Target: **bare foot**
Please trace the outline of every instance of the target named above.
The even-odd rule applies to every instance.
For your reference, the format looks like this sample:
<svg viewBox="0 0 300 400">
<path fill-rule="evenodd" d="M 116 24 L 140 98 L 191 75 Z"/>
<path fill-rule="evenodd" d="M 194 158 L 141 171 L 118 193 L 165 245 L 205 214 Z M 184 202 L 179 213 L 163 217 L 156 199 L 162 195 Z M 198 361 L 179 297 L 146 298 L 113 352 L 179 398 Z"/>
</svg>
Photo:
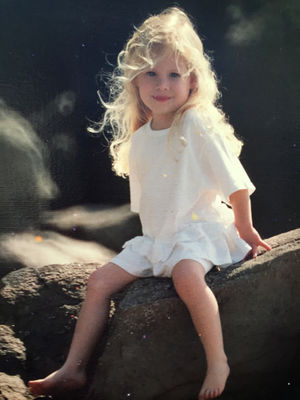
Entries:
<svg viewBox="0 0 300 400">
<path fill-rule="evenodd" d="M 33 395 L 51 394 L 55 394 L 69 391 L 73 390 L 78 389 L 84 386 L 86 382 L 86 377 L 84 372 L 78 371 L 71 373 L 62 368 L 49 375 L 45 378 L 28 382 L 29 388 Z"/>
<path fill-rule="evenodd" d="M 199 394 L 198 400 L 203 400 L 212 399 L 221 395 L 225 387 L 226 382 L 229 375 L 230 369 L 227 362 L 218 362 L 213 364 L 208 368 L 206 376 Z"/>
</svg>

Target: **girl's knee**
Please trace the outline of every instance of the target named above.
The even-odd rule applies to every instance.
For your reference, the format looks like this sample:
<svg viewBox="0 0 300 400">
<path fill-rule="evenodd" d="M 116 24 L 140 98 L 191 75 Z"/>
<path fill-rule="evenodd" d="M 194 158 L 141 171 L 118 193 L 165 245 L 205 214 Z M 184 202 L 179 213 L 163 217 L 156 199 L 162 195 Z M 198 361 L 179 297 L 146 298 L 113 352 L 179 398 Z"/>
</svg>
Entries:
<svg viewBox="0 0 300 400">
<path fill-rule="evenodd" d="M 93 272 L 90 276 L 87 285 L 87 289 L 89 293 L 93 292 L 99 296 L 109 297 L 121 289 L 128 284 L 138 278 L 128 273 L 120 267 L 113 263 L 109 263 L 102 266 Z"/>
<path fill-rule="evenodd" d="M 172 275 L 173 282 L 176 289 L 178 291 L 192 290 L 194 288 L 198 290 L 206 287 L 205 274 L 205 270 L 203 266 L 199 263 L 193 260 L 182 260 L 176 264 L 173 270 Z"/>
<path fill-rule="evenodd" d="M 110 291 L 110 285 L 109 283 L 111 279 L 107 273 L 106 269 L 109 265 L 110 264 L 106 264 L 97 269 L 93 272 L 91 274 L 89 277 L 87 284 L 87 289 L 89 292 L 93 291 L 98 293 L 100 295 L 105 295 L 109 296 L 111 294 Z"/>
<path fill-rule="evenodd" d="M 172 273 L 172 278 L 176 280 L 178 279 L 183 280 L 181 279 L 186 280 L 197 279 L 205 281 L 205 268 L 198 262 L 193 260 L 187 259 L 186 259 L 179 261 L 174 267 Z"/>
</svg>

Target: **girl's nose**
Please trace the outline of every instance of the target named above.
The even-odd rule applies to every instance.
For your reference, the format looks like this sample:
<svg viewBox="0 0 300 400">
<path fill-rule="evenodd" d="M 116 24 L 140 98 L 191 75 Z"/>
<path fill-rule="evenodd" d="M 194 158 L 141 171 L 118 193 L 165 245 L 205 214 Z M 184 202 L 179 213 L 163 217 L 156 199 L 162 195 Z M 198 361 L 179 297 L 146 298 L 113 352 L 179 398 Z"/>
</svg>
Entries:
<svg viewBox="0 0 300 400">
<path fill-rule="evenodd" d="M 163 90 L 167 90 L 169 87 L 169 83 L 167 78 L 163 77 L 158 77 L 157 81 L 157 85 L 156 85 L 158 89 Z"/>
</svg>

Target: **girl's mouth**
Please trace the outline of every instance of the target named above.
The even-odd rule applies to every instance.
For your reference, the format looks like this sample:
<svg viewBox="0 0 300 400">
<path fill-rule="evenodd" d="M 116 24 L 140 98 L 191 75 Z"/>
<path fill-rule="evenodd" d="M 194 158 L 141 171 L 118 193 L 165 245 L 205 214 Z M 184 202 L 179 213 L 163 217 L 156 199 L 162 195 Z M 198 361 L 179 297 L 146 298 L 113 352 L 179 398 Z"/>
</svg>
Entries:
<svg viewBox="0 0 300 400">
<path fill-rule="evenodd" d="M 171 98 L 167 96 L 153 96 L 154 100 L 155 100 L 159 102 L 164 102 L 169 100 Z"/>
</svg>

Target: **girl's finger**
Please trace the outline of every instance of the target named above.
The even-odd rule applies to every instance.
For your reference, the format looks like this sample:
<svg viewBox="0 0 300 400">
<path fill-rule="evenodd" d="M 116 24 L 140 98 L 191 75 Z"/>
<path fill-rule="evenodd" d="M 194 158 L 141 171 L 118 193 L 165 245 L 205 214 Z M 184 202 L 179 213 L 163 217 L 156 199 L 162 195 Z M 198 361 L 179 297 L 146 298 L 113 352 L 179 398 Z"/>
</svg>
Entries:
<svg viewBox="0 0 300 400">
<path fill-rule="evenodd" d="M 256 258 L 258 253 L 258 246 L 254 245 L 252 247 L 252 252 L 253 258 Z"/>
<path fill-rule="evenodd" d="M 266 243 L 266 242 L 261 240 L 260 245 L 261 246 L 265 248 L 266 250 L 270 251 L 271 250 L 271 246 Z"/>
</svg>

